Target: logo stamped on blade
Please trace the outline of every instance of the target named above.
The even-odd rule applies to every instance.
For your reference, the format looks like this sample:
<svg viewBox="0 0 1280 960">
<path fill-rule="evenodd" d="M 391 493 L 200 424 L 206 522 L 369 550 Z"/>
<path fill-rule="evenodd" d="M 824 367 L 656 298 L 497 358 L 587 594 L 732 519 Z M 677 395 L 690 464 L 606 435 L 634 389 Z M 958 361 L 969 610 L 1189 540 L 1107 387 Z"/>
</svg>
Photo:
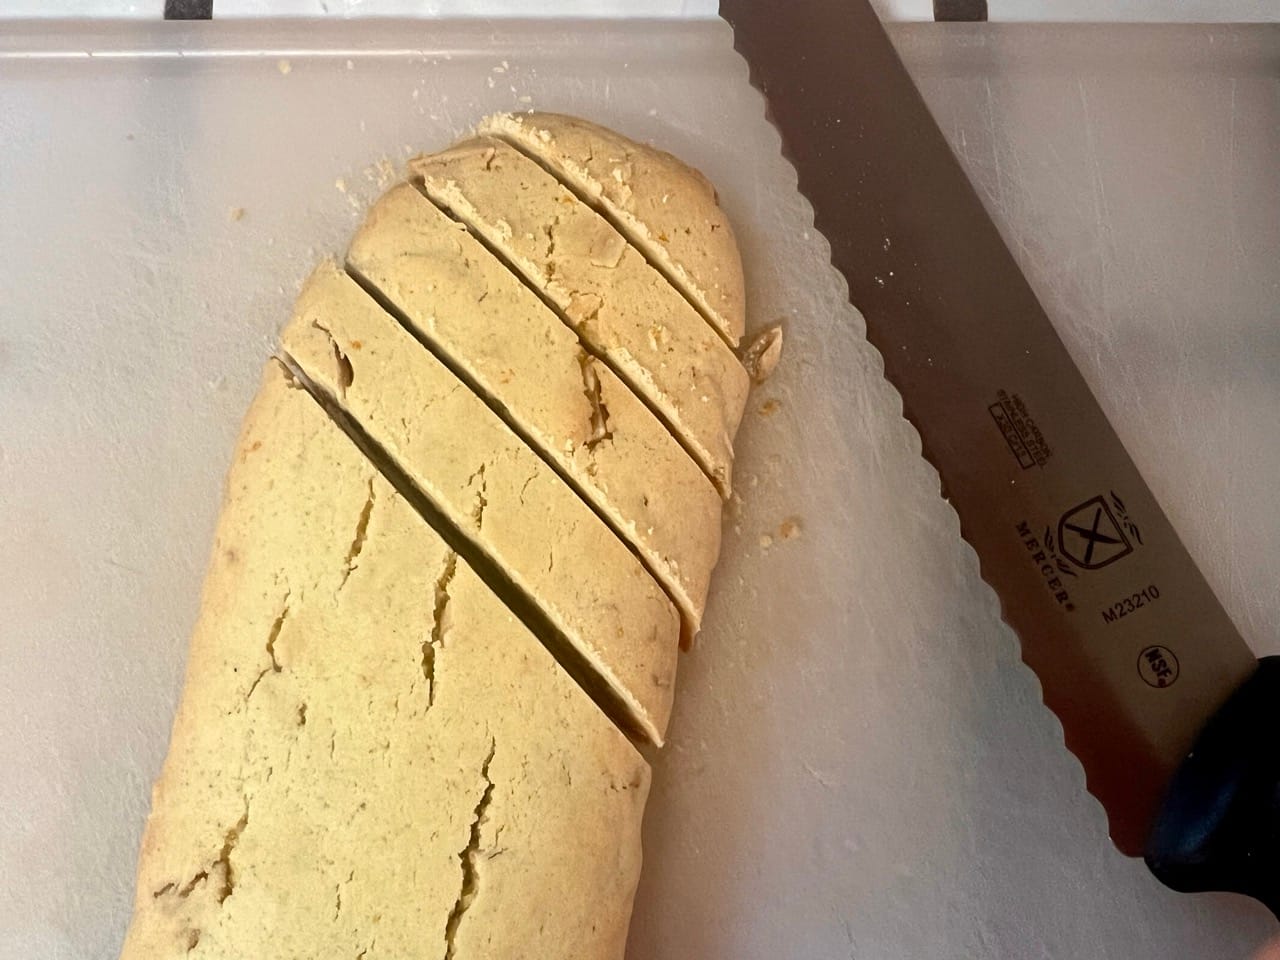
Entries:
<svg viewBox="0 0 1280 960">
<path fill-rule="evenodd" d="M 1141 533 L 1120 497 L 1113 490 L 1108 496 L 1097 495 L 1065 512 L 1058 520 L 1056 531 L 1048 524 L 1037 537 L 1029 520 L 1017 522 L 1016 531 L 1048 590 L 1059 606 L 1068 611 L 1076 610 L 1068 585 L 1080 576 L 1080 571 L 1099 570 L 1134 552 L 1134 543 L 1142 544 Z M 1123 616 L 1122 612 L 1105 619 L 1112 622 Z M 1149 599 L 1160 597 L 1157 588 Z M 1135 606 L 1142 606 L 1135 598 Z"/>
<path fill-rule="evenodd" d="M 1062 553 L 1079 567 L 1086 570 L 1100 569 L 1132 553 L 1133 547 L 1103 496 L 1096 496 L 1068 511 L 1061 517 L 1058 527 L 1058 542 Z"/>
</svg>

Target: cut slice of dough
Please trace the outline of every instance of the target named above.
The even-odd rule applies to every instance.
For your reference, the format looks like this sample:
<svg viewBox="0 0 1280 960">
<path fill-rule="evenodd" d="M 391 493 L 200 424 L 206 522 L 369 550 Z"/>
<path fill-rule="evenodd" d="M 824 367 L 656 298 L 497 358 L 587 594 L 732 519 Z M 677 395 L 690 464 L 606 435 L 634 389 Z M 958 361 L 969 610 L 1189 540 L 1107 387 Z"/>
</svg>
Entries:
<svg viewBox="0 0 1280 960">
<path fill-rule="evenodd" d="M 277 363 L 272 363 L 246 420 L 229 480 L 189 659 L 186 686 L 143 840 L 134 913 L 122 960 L 399 957 L 621 959 L 640 862 L 640 821 L 649 779 L 641 757 L 542 647 L 403 500 Z"/>
<path fill-rule="evenodd" d="M 282 334 L 282 346 L 312 381 L 337 402 L 477 551 L 531 599 L 630 711 L 628 725 L 660 745 L 670 712 L 681 622 L 672 601 L 623 542 L 487 405 L 331 262 L 317 268 L 299 296 L 293 319 Z"/>
<path fill-rule="evenodd" d="M 741 420 L 750 378 L 727 344 L 677 291 L 612 226 L 534 162 L 503 141 L 483 137 L 409 163 L 428 196 L 466 223 L 555 305 L 583 338 L 665 421 L 726 497 L 731 489 L 732 440 Z"/>
<path fill-rule="evenodd" d="M 602 363 L 584 350 L 575 333 L 461 226 L 442 213 L 410 184 L 393 187 L 374 205 L 352 243 L 347 262 L 431 348 L 474 385 L 545 458 L 549 459 L 634 547 L 683 610 L 687 639 L 697 634 L 720 544 L 720 501 L 713 485 L 652 412 Z"/>
<path fill-rule="evenodd" d="M 571 116 L 538 112 L 523 115 L 499 114 L 483 120 L 478 132 L 508 140 L 594 204 L 598 204 L 640 250 L 683 292 L 735 347 L 745 332 L 745 298 L 742 266 L 731 225 L 720 208 L 715 188 L 701 173 L 665 151 L 636 143 L 608 129 Z"/>
</svg>

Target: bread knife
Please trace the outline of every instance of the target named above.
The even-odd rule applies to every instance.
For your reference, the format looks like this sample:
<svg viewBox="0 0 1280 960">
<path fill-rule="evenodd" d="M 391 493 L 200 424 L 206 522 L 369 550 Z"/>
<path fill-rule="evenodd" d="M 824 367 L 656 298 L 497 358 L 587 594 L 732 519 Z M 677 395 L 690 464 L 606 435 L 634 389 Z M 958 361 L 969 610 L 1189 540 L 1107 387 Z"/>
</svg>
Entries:
<svg viewBox="0 0 1280 960">
<path fill-rule="evenodd" d="M 1280 917 L 1280 755 L 1270 739 L 1280 717 L 1280 656 L 1256 660 L 1181 542 L 1098 404 L 952 153 L 867 0 L 790 0 L 784 11 L 761 0 L 721 0 L 721 11 L 767 105 L 815 218 L 885 367 L 961 521 L 961 528 L 1042 686 L 1045 704 L 1061 719 L 1066 744 L 1085 768 L 1087 786 L 1106 809 L 1112 840 L 1125 855 L 1142 856 L 1156 877 L 1178 891 L 1224 890 L 1254 896 Z"/>
</svg>

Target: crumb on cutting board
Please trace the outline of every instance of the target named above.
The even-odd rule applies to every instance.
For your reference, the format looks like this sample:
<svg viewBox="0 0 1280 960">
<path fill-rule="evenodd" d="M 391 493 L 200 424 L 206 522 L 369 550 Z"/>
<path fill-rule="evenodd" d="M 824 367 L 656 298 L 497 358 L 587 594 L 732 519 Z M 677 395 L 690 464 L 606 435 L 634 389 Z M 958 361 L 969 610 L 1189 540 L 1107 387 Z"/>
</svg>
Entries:
<svg viewBox="0 0 1280 960">
<path fill-rule="evenodd" d="M 755 384 L 762 384 L 771 376 L 780 358 L 783 345 L 783 330 L 781 324 L 776 324 L 757 335 L 746 349 L 743 355 L 742 361 Z"/>
<path fill-rule="evenodd" d="M 288 75 L 292 70 L 291 62 L 287 59 L 281 58 L 276 65 L 281 75 Z"/>
<path fill-rule="evenodd" d="M 801 518 L 793 515 L 784 519 L 775 530 L 762 534 L 759 538 L 759 545 L 762 550 L 768 550 L 776 543 L 798 539 L 802 535 L 803 525 Z"/>
<path fill-rule="evenodd" d="M 228 215 L 230 220 L 234 222 L 242 220 L 245 215 L 245 208 L 237 206 L 229 209 Z"/>
<path fill-rule="evenodd" d="M 384 189 L 397 179 L 396 167 L 389 158 L 384 156 L 371 165 L 365 168 L 363 172 L 366 179 L 380 189 Z"/>
</svg>

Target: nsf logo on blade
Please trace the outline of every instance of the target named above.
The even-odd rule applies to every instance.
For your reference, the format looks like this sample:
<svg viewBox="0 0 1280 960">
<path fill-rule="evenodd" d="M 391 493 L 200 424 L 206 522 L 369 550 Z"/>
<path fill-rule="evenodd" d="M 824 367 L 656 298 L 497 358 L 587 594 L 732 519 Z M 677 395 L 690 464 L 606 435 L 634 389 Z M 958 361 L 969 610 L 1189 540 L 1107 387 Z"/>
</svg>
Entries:
<svg viewBox="0 0 1280 960">
<path fill-rule="evenodd" d="M 1127 520 L 1128 528 L 1136 531 L 1136 527 L 1121 510 L 1124 521 L 1119 520 L 1104 497 L 1099 494 L 1063 514 L 1058 525 L 1058 545 L 1060 552 L 1081 569 L 1090 570 L 1100 569 L 1123 558 L 1134 550 L 1123 526 Z M 1124 505 L 1113 492 L 1112 496 L 1119 510 Z"/>
</svg>

